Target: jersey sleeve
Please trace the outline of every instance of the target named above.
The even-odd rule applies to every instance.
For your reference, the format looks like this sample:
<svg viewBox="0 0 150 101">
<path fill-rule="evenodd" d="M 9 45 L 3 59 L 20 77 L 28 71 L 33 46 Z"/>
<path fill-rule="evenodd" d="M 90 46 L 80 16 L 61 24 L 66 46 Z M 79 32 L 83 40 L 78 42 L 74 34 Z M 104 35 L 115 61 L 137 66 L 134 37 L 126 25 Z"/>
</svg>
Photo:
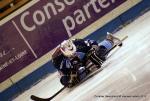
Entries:
<svg viewBox="0 0 150 101">
<path fill-rule="evenodd" d="M 78 53 L 79 52 L 82 52 L 87 53 L 92 47 L 92 45 L 98 45 L 98 44 L 95 40 L 91 40 L 87 39 L 89 40 L 80 39 L 76 39 L 74 40 L 73 41 L 73 42 L 77 48 Z"/>
</svg>

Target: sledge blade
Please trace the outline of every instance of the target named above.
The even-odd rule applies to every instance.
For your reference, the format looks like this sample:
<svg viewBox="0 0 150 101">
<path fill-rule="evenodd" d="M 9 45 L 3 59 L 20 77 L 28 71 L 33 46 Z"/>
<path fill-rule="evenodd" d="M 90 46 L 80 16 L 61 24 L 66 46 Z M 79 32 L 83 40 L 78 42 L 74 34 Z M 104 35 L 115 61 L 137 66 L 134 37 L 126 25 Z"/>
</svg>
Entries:
<svg viewBox="0 0 150 101">
<path fill-rule="evenodd" d="M 125 40 L 129 37 L 127 36 L 125 36 L 125 38 L 124 36 L 122 40 L 121 38 L 121 43 L 119 43 L 115 45 L 109 50 L 105 53 L 106 55 L 111 51 L 118 46 Z"/>
</svg>

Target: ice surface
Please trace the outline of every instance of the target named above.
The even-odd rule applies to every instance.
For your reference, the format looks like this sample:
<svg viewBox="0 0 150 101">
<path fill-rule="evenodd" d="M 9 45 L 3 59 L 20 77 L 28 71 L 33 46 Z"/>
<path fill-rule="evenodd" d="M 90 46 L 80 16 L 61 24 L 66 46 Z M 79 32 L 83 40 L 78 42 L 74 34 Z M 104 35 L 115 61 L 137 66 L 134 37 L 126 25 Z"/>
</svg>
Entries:
<svg viewBox="0 0 150 101">
<path fill-rule="evenodd" d="M 123 43 L 122 47 L 117 49 L 110 53 L 110 57 L 108 59 L 103 65 L 105 67 L 104 70 L 75 88 L 73 89 L 67 89 L 65 90 L 53 100 L 56 101 L 150 101 L 150 12 L 147 12 L 147 13 L 140 17 L 130 24 L 128 25 L 124 28 L 116 33 L 116 36 L 118 36 L 122 38 L 127 35 L 130 36 Z M 49 97 L 59 90 L 62 86 L 59 82 L 59 79 L 56 73 L 51 76 L 47 78 L 24 93 L 15 99 L 13 100 L 16 101 L 31 101 L 29 96 L 33 94 L 45 98 Z"/>
</svg>

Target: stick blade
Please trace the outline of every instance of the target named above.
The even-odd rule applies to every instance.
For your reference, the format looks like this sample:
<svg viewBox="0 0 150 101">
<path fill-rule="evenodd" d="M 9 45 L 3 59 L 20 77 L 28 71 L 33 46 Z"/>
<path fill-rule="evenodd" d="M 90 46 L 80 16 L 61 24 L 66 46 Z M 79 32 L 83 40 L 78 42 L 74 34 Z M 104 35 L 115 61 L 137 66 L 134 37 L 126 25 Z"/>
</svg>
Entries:
<svg viewBox="0 0 150 101">
<path fill-rule="evenodd" d="M 32 96 L 30 98 L 34 101 L 50 101 L 50 99 L 48 98 L 41 98 L 34 95 L 30 95 Z"/>
</svg>

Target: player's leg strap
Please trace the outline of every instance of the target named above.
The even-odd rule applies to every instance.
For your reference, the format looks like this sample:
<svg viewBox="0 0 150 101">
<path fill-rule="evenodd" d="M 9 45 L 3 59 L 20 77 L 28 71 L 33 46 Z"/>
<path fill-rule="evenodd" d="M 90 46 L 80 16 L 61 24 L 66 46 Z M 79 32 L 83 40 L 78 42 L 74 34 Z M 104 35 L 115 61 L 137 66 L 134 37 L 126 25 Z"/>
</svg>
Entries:
<svg viewBox="0 0 150 101">
<path fill-rule="evenodd" d="M 99 54 L 97 54 L 97 50 L 92 51 L 92 54 L 90 56 L 90 60 L 97 65 L 101 66 L 103 62 L 103 61 L 99 56 Z"/>
</svg>

